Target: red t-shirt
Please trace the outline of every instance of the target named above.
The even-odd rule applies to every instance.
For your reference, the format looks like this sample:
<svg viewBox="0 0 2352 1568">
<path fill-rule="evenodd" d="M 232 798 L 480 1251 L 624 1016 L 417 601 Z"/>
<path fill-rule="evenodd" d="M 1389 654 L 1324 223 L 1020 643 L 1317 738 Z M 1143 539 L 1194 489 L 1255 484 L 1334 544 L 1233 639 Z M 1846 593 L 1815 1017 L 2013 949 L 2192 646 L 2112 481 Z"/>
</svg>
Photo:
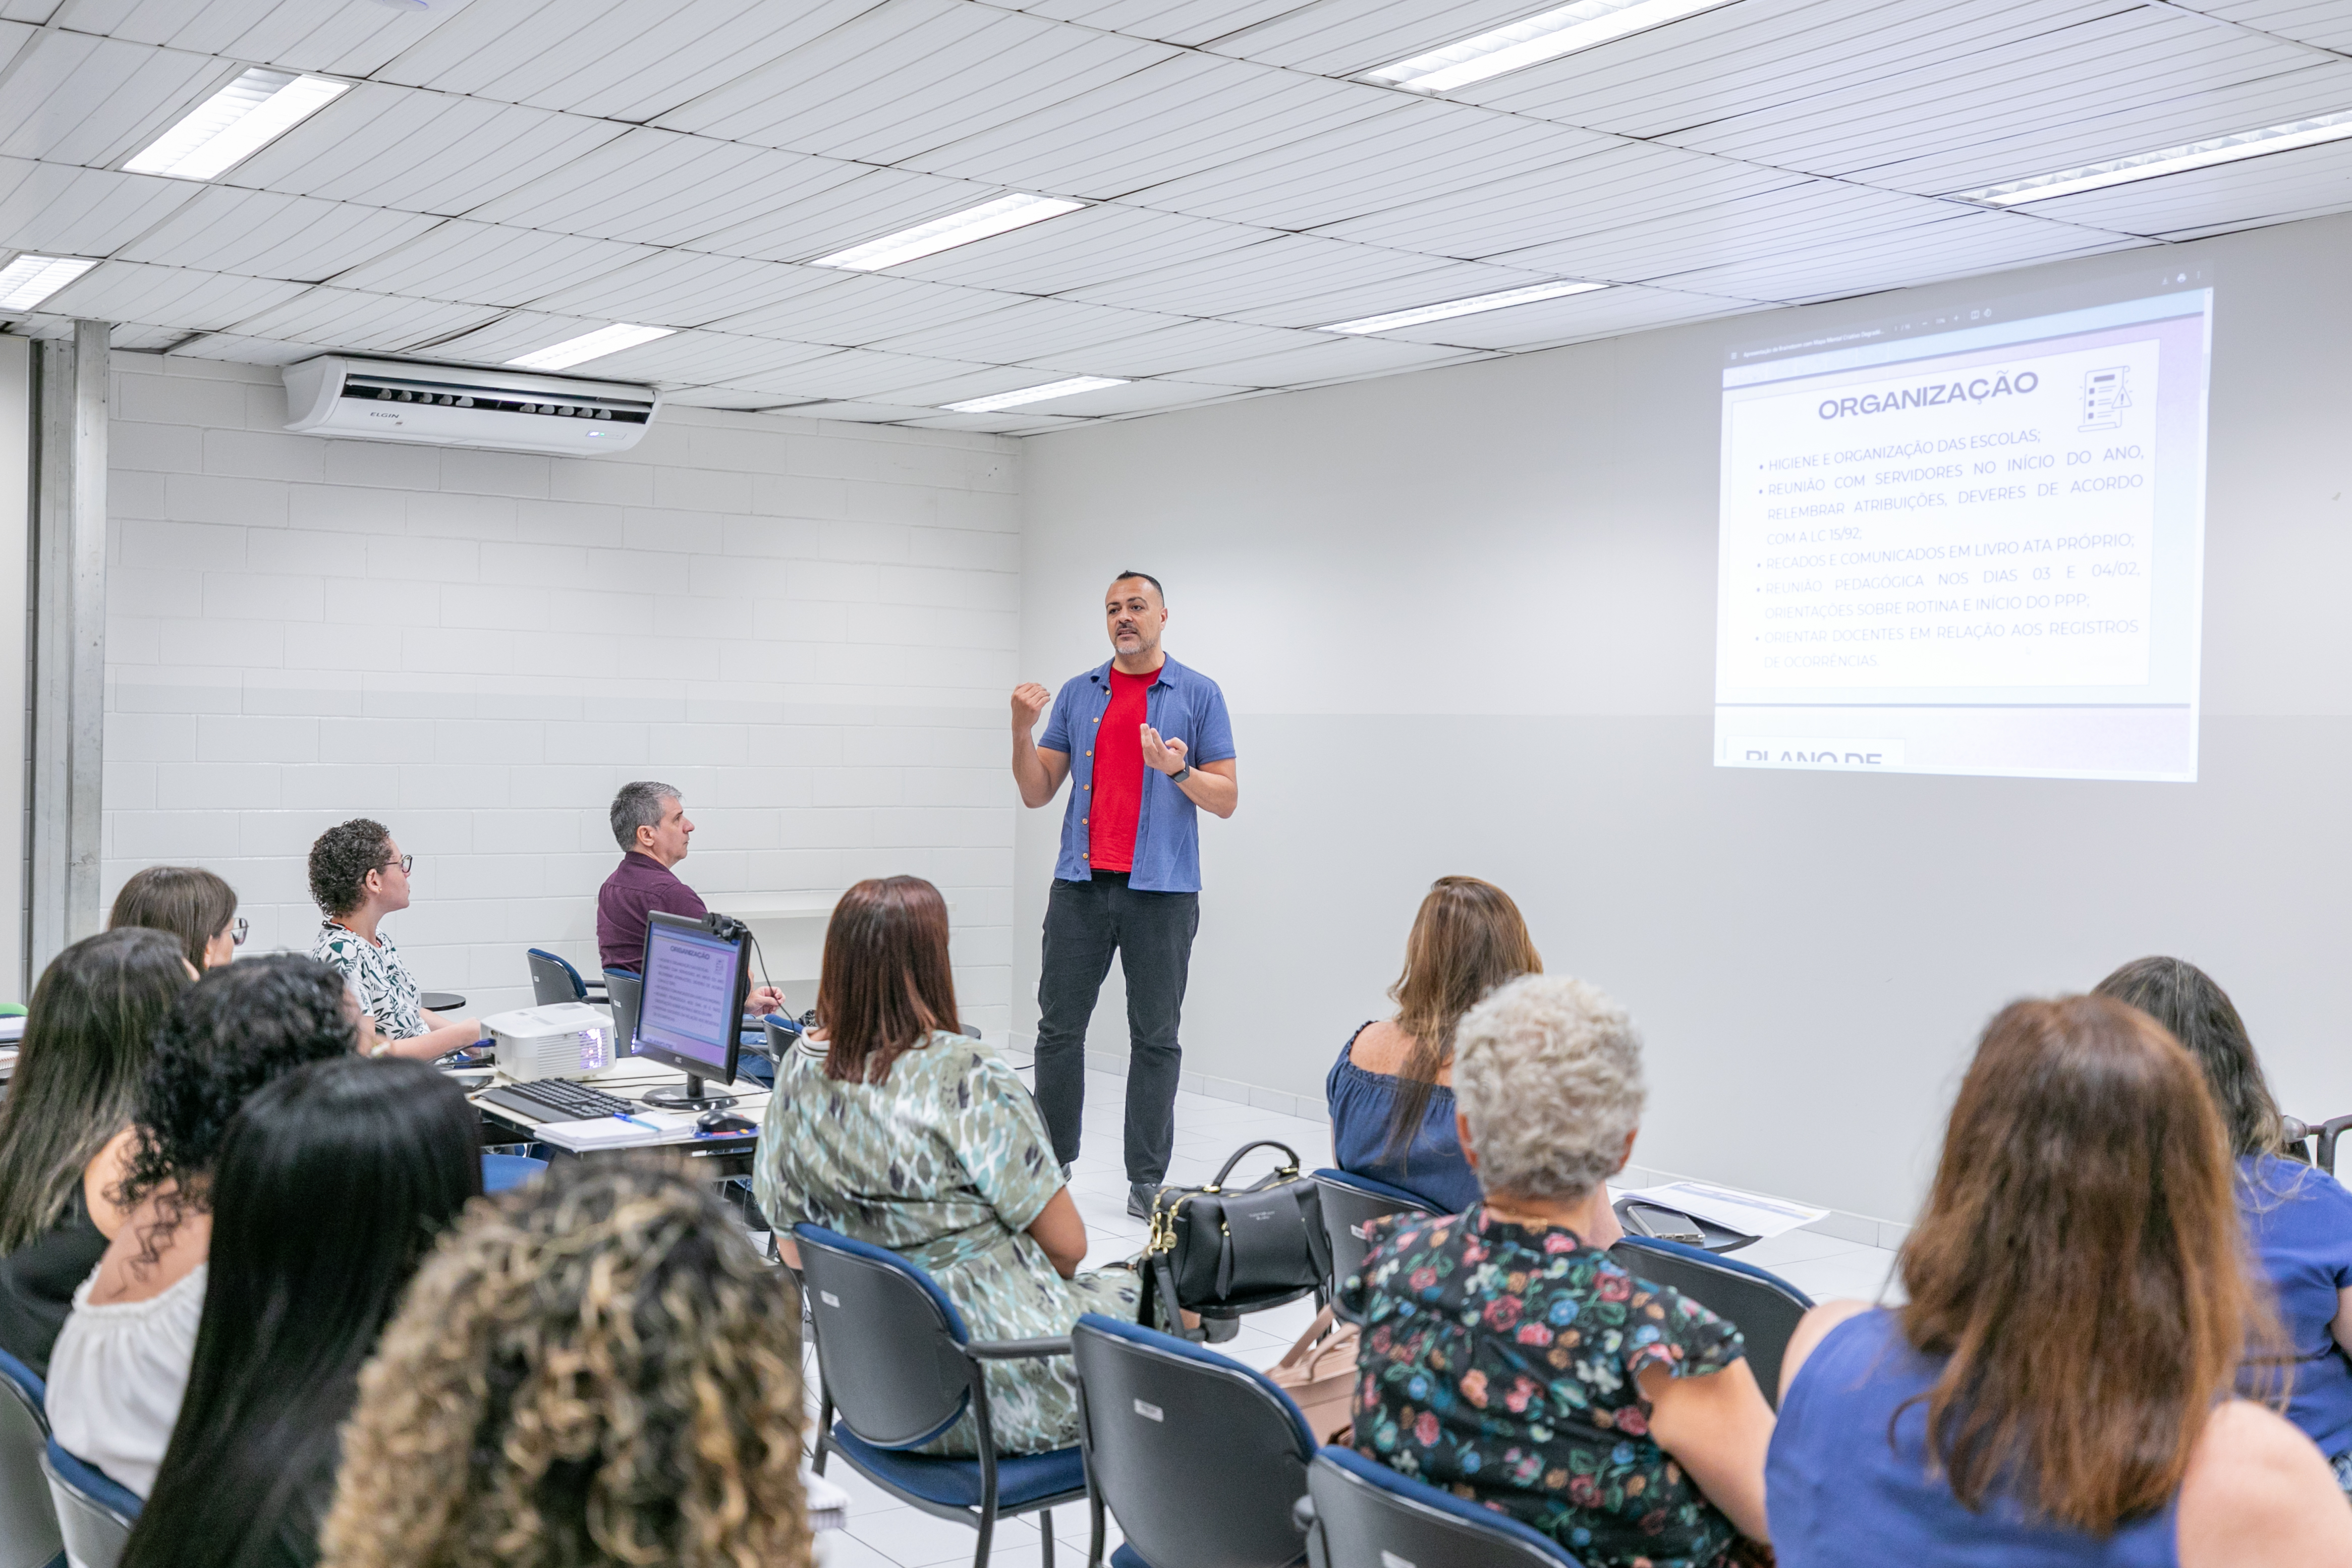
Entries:
<svg viewBox="0 0 2352 1568">
<path fill-rule="evenodd" d="M 1091 787 L 1084 815 L 1089 830 L 1089 868 L 1101 871 L 1131 871 L 1146 770 L 1141 752 L 1140 728 L 1148 720 L 1148 693 L 1160 674 L 1131 676 L 1114 668 L 1109 673 L 1110 693 L 1108 708 L 1096 730 Z"/>
</svg>

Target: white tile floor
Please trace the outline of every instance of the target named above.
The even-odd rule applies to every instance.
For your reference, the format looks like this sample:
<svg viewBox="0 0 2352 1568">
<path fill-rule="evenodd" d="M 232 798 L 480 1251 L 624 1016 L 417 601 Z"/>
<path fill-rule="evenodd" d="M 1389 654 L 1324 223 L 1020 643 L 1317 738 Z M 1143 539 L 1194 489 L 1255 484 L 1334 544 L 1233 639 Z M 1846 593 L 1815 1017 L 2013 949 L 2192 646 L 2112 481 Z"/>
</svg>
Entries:
<svg viewBox="0 0 2352 1568">
<path fill-rule="evenodd" d="M 971 1562 L 976 1540 L 971 1530 L 908 1508 L 860 1479 L 845 1462 L 830 1463 L 826 1477 L 853 1495 L 848 1528 L 824 1537 L 825 1568 L 929 1568 Z M 1146 1226 L 1127 1215 L 1122 1142 L 1123 1081 L 1108 1074 L 1089 1073 L 1084 1146 L 1069 1184 L 1093 1242 L 1085 1267 L 1135 1257 L 1146 1242 Z M 1203 1184 L 1234 1149 L 1255 1139 L 1277 1139 L 1292 1147 L 1308 1170 L 1329 1163 L 1328 1124 L 1185 1092 L 1177 1099 L 1175 1155 L 1167 1179 L 1172 1185 Z M 1772 1271 L 1819 1300 L 1843 1295 L 1875 1300 L 1887 1281 L 1893 1252 L 1801 1231 L 1755 1244 L 1736 1256 Z M 1314 1315 L 1311 1300 L 1246 1318 L 1236 1339 L 1213 1348 L 1262 1369 L 1278 1360 Z M 992 1561 L 1013 1568 L 1041 1562 L 1041 1537 L 1033 1517 L 1000 1522 Z M 1086 1563 L 1087 1511 L 1082 1503 L 1053 1512 L 1056 1563 L 1066 1568 Z M 1243 1169 L 1254 1176 L 1272 1167 L 1272 1151 L 1255 1152 Z M 1115 1523 L 1110 1526 L 1105 1554 L 1119 1541 Z"/>
</svg>

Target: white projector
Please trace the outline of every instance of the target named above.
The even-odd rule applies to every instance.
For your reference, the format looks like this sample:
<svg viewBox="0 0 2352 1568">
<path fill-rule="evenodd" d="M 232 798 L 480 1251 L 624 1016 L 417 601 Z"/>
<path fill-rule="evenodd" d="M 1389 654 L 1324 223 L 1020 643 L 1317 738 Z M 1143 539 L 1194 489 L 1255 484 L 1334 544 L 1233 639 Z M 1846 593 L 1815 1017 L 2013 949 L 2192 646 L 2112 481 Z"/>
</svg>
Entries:
<svg viewBox="0 0 2352 1568">
<path fill-rule="evenodd" d="M 615 1030 L 610 1018 L 597 1008 L 577 1002 L 530 1007 L 491 1016 L 482 1022 L 495 1037 L 498 1065 L 507 1078 L 517 1081 L 587 1076 L 614 1064 Z"/>
</svg>

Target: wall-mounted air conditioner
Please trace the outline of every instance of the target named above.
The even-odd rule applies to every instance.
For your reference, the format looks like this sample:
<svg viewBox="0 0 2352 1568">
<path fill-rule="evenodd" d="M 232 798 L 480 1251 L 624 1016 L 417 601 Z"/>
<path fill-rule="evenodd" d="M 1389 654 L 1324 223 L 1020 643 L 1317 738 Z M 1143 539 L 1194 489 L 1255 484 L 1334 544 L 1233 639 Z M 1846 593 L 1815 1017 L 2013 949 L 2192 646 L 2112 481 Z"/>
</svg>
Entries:
<svg viewBox="0 0 2352 1568">
<path fill-rule="evenodd" d="M 350 437 L 469 447 L 574 456 L 626 451 L 639 441 L 661 405 L 659 391 L 647 386 L 521 373 L 325 355 L 283 368 L 291 431 Z"/>
</svg>

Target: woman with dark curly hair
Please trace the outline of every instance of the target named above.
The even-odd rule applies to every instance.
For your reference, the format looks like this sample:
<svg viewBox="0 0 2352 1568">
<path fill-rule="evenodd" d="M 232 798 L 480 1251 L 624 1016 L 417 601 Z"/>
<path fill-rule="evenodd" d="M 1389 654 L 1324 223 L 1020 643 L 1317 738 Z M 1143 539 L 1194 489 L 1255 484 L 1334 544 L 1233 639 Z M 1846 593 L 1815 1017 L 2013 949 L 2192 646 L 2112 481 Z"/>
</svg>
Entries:
<svg viewBox="0 0 2352 1568">
<path fill-rule="evenodd" d="M 308 868 L 310 889 L 325 918 L 310 954 L 338 970 L 355 993 L 390 1054 L 429 1059 L 475 1042 L 481 1035 L 477 1019 L 447 1019 L 421 1006 L 417 984 L 390 939 L 377 929 L 383 917 L 410 907 L 413 856 L 404 855 L 383 824 L 361 817 L 335 826 L 319 837 L 309 853 Z"/>
<path fill-rule="evenodd" d="M 358 1016 L 339 974 L 316 960 L 289 954 L 260 958 L 211 972 L 181 994 L 163 1021 L 142 1089 L 118 1200 L 129 1214 L 95 1270 L 79 1288 L 50 1358 L 48 1408 L 57 1442 L 143 1497 L 151 1489 L 182 1403 L 205 1296 L 212 1225 L 211 1174 L 227 1127 L 244 1103 L 263 1087 L 310 1062 L 352 1055 L 362 1039 Z"/>
<path fill-rule="evenodd" d="M 421 1269 L 360 1381 L 359 1405 L 345 1428 L 338 1490 L 320 1540 L 326 1568 L 560 1568 L 657 1563 L 668 1568 L 800 1568 L 811 1560 L 800 1472 L 803 1406 L 797 1292 L 757 1258 L 723 1207 L 676 1162 L 647 1157 L 562 1163 L 532 1185 L 472 1208 Z"/>
<path fill-rule="evenodd" d="M 76 1289 L 88 1277 L 127 1217 L 112 1198 L 131 1143 L 134 1108 L 160 1022 L 194 976 L 173 938 L 160 931 L 132 929 L 93 935 L 65 949 L 43 972 L 34 991 L 15 1076 L 0 1109 L 0 1346 L 43 1377 Z"/>
</svg>

